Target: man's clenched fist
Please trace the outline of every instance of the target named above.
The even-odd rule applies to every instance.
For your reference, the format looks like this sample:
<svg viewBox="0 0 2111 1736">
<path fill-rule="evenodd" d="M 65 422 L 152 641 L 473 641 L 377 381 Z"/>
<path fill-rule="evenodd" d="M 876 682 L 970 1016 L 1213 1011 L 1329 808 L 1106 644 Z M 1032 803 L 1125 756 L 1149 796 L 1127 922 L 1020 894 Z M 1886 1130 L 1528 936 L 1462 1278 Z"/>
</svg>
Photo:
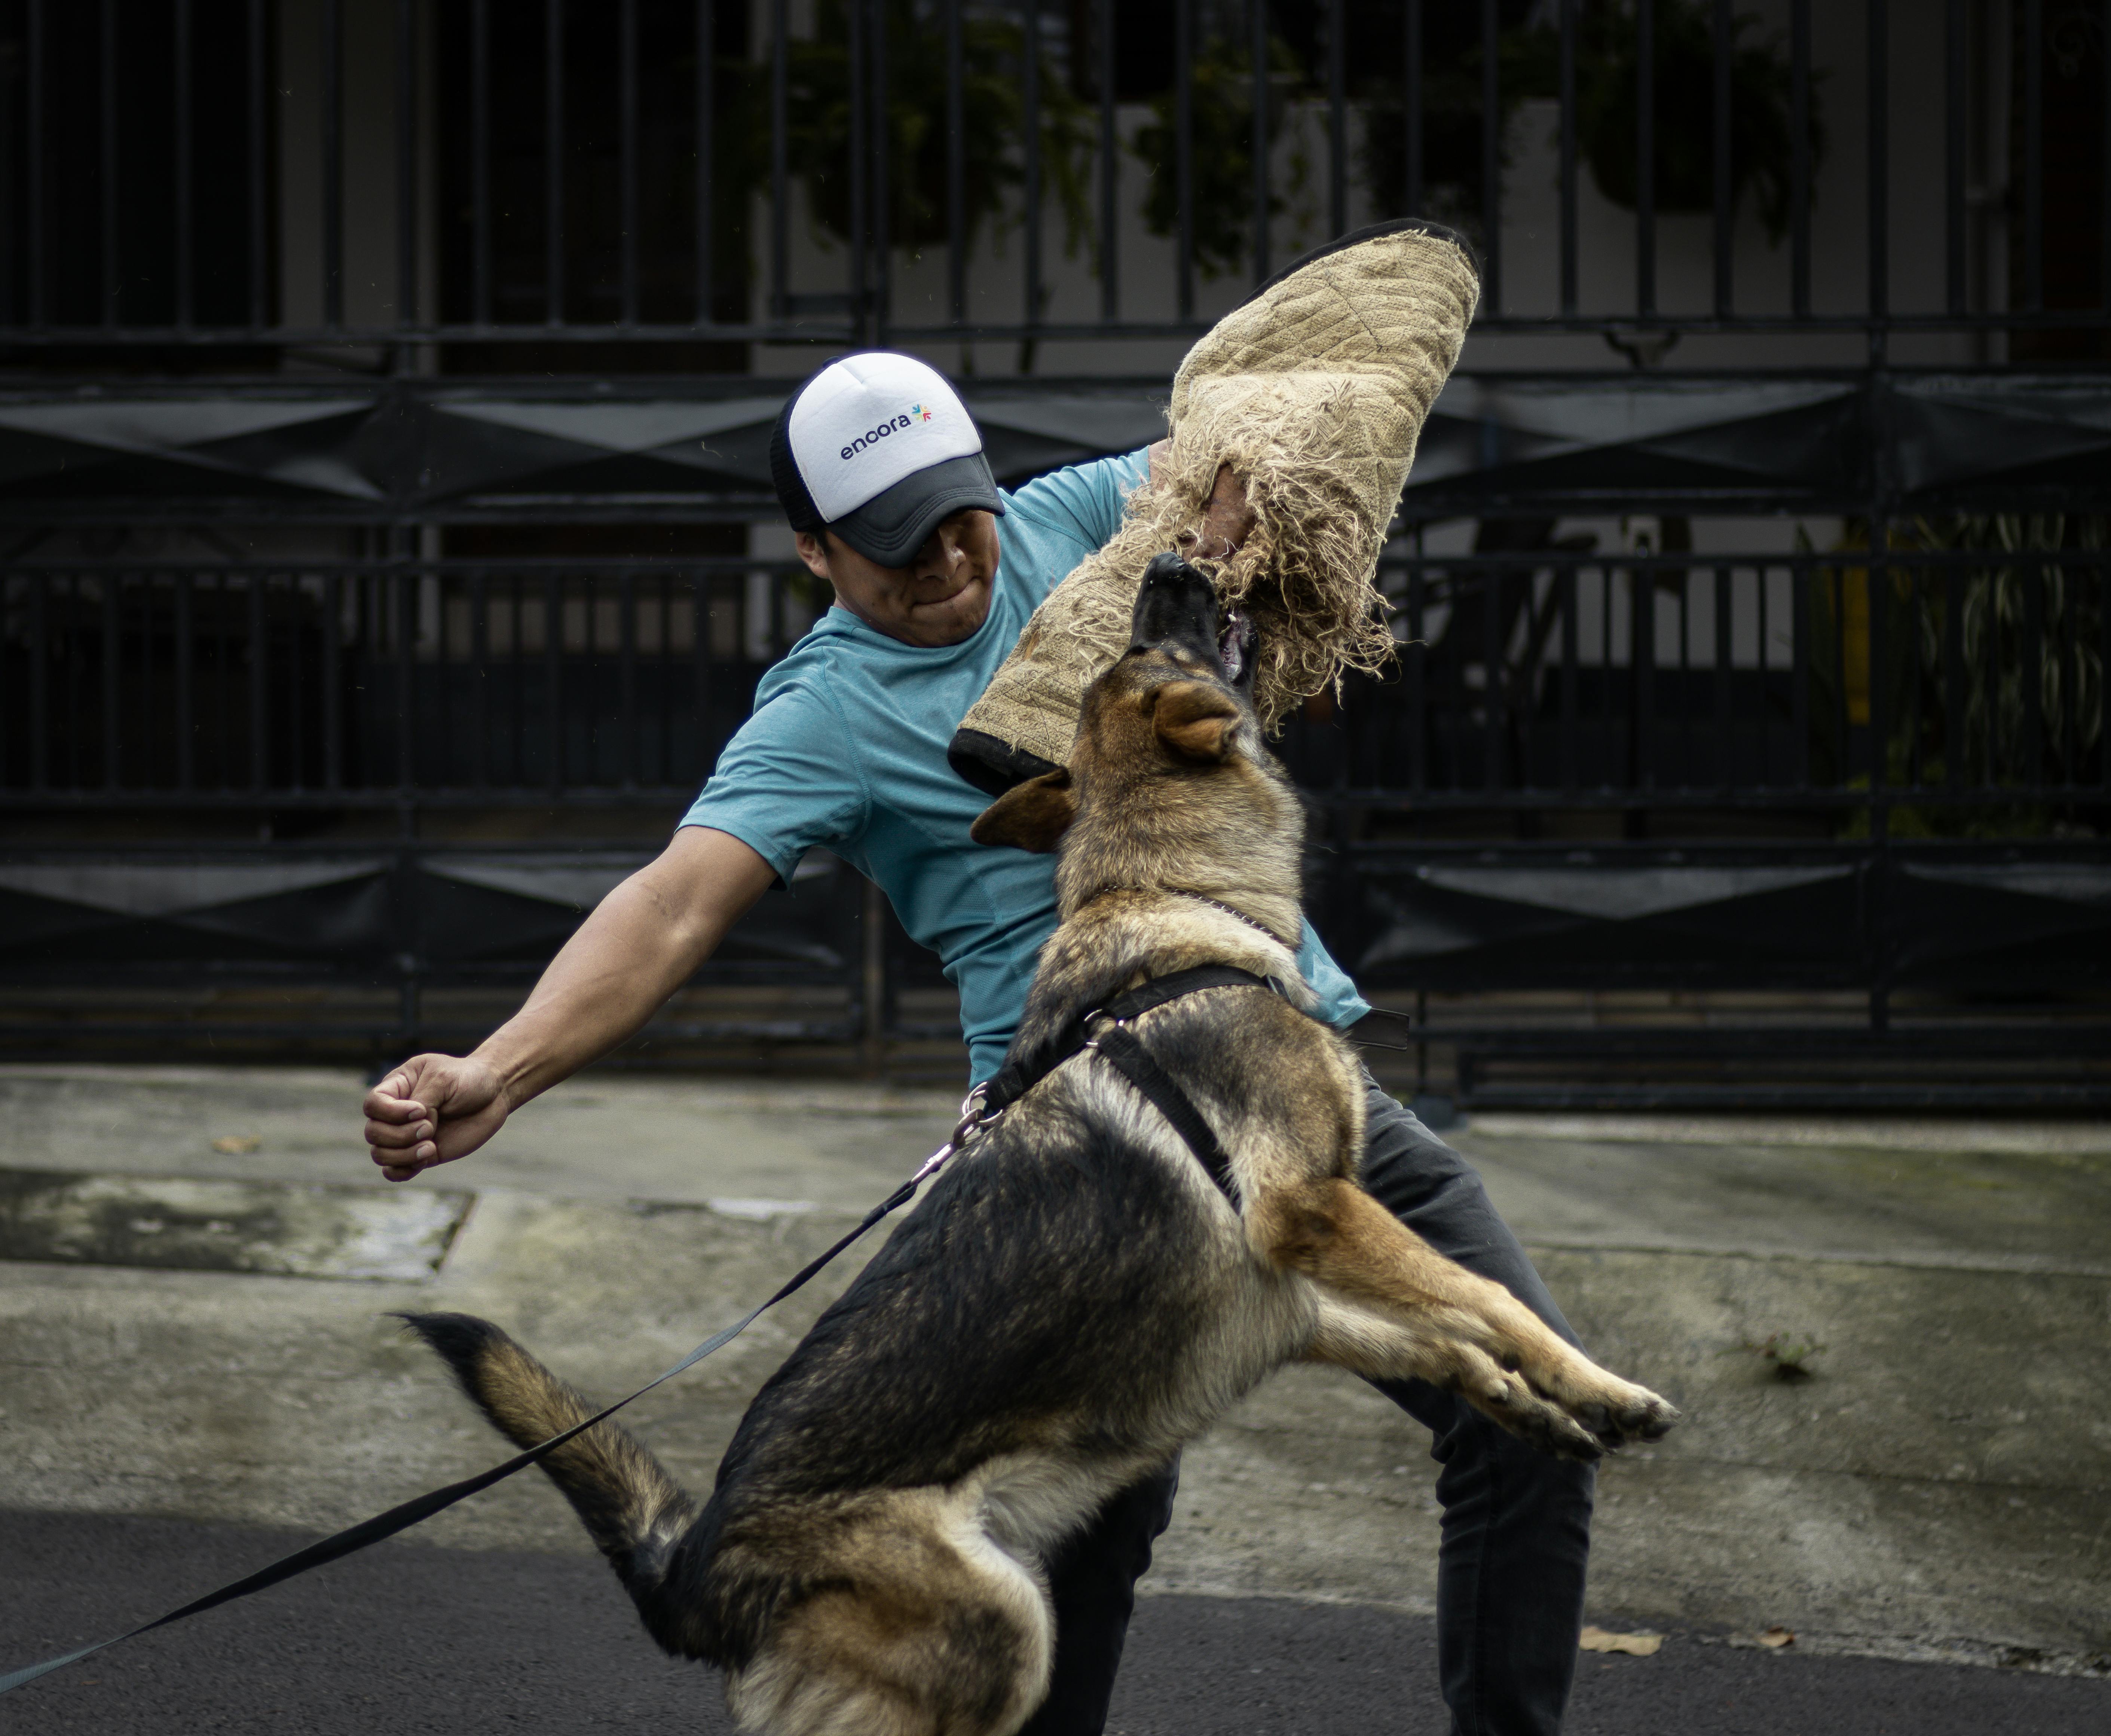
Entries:
<svg viewBox="0 0 2111 1736">
<path fill-rule="evenodd" d="M 424 1053 L 402 1064 L 372 1088 L 365 1098 L 365 1135 L 374 1161 L 390 1181 L 407 1181 L 428 1167 L 464 1157 L 487 1143 L 502 1125 L 510 1111 L 497 1072 L 478 1059 Z"/>
</svg>

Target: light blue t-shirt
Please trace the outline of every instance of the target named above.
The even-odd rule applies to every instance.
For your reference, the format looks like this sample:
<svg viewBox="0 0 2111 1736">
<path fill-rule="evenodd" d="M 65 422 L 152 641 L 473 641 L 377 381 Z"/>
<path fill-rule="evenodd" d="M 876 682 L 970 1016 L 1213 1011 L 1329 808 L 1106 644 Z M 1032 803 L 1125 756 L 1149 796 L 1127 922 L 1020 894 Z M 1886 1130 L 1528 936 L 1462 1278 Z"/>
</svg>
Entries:
<svg viewBox="0 0 2111 1736">
<path fill-rule="evenodd" d="M 937 954 L 957 990 L 974 1080 L 994 1075 L 1018 1025 L 1040 947 L 1057 926 L 1052 857 L 973 843 L 969 828 L 990 801 L 951 769 L 946 755 L 951 738 L 1050 589 L 1116 531 L 1128 493 L 1145 479 L 1147 457 L 1141 452 L 1042 476 L 1004 498 L 1007 511 L 997 521 L 1000 557 L 988 616 L 974 634 L 957 645 L 928 648 L 900 643 L 835 606 L 759 682 L 753 714 L 724 749 L 710 777 L 681 824 L 720 829 L 748 843 L 788 882 L 807 848 L 825 846 L 881 886 L 909 934 Z M 1328 1022 L 1346 1026 L 1369 1010 L 1306 924 L 1298 960 Z"/>
</svg>

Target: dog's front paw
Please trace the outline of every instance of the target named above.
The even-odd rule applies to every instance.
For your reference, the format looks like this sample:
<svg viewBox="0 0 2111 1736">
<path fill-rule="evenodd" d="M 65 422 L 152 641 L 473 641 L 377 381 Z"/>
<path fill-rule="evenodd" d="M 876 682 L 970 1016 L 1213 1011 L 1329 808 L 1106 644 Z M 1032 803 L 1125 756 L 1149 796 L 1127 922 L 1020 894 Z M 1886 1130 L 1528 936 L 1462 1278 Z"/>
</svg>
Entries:
<svg viewBox="0 0 2111 1736">
<path fill-rule="evenodd" d="M 1603 1440 L 1597 1431 L 1568 1407 L 1540 1390 L 1522 1374 L 1475 1349 L 1464 1352 L 1455 1390 L 1508 1430 L 1555 1457 L 1587 1461 L 1599 1460 L 1607 1447 L 1618 1443 Z"/>
<path fill-rule="evenodd" d="M 1680 1412 L 1666 1400 L 1646 1388 L 1602 1373 L 1602 1385 L 1611 1389 L 1601 1397 L 1585 1398 L 1568 1407 L 1579 1423 L 1604 1447 L 1612 1449 L 1639 1442 L 1653 1442 L 1662 1438 L 1680 1419 Z"/>
</svg>

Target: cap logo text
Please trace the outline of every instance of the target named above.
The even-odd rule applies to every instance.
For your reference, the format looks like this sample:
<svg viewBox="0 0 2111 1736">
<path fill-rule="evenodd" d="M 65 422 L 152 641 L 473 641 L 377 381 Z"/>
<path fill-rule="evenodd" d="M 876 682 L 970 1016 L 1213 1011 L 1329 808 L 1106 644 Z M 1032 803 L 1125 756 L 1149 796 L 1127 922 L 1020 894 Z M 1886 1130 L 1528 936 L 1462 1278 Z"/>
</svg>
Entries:
<svg viewBox="0 0 2111 1736">
<path fill-rule="evenodd" d="M 906 430 L 913 426 L 911 417 L 909 414 L 898 414 L 877 427 L 869 430 L 842 448 L 840 459 L 847 462 L 857 452 L 897 431 Z M 929 412 L 919 406 L 912 407 L 921 413 L 921 420 L 930 420 Z"/>
</svg>

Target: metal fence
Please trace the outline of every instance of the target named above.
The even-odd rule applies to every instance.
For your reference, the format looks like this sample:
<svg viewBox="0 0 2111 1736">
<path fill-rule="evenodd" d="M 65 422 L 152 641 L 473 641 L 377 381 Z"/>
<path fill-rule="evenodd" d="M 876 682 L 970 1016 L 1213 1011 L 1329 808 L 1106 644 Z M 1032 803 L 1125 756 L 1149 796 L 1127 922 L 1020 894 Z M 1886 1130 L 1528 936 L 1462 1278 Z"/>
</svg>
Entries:
<svg viewBox="0 0 2111 1736">
<path fill-rule="evenodd" d="M 1632 343 L 1673 337 L 1860 334 L 1879 363 L 1895 334 L 1994 331 L 2040 353 L 2098 355 L 2111 286 L 2100 116 L 2111 100 L 2103 7 L 2091 0 L 1951 0 L 1738 9 L 1728 0 L 1498 0 L 1434 7 L 1417 0 L 1166 0 L 1155 7 L 1099 0 L 818 0 L 810 9 L 720 0 L 552 0 L 497 8 L 488 0 L 106 0 L 98 7 L 12 0 L 0 8 L 0 342 L 31 347 L 588 344 L 1041 343 L 1185 336 L 1201 329 L 1213 279 L 1264 279 L 1310 234 L 1335 234 L 1372 216 L 1432 213 L 1469 228 L 1486 257 L 1483 334 L 1607 333 Z M 1550 117 L 1551 233 L 1516 237 L 1506 203 L 1525 106 Z M 1665 283 L 1666 226 L 1706 219 L 1705 270 L 1691 289 Z M 997 231 L 1017 238 L 1011 309 L 994 307 L 976 283 Z M 1755 216 L 1787 270 L 1764 295 L 1740 287 Z M 933 311 L 905 305 L 897 279 L 925 250 L 944 255 Z M 1823 206 L 1852 206 L 1855 247 L 1817 232 Z M 1591 212 L 1605 202 L 1625 215 L 1617 244 L 1593 233 Z M 2009 231 L 2000 270 L 1986 266 L 1988 224 Z"/>
<path fill-rule="evenodd" d="M 815 0 L 810 7 L 716 1 L 0 0 L 0 979 L 375 983 L 402 991 L 370 1034 L 381 1052 L 435 1033 L 428 991 L 526 975 L 638 850 L 637 815 L 674 816 L 817 601 L 806 577 L 737 529 L 772 516 L 764 442 L 790 373 L 847 344 L 918 347 L 960 375 L 1004 478 L 1144 443 L 1178 346 L 1312 241 L 1405 212 L 1462 227 L 1484 258 L 1486 297 L 1460 370 L 1433 413 L 1382 573 L 1402 653 L 1396 672 L 1314 700 L 1281 744 L 1314 806 L 1314 920 L 1364 983 L 1401 995 L 1617 991 L 1807 998 L 1682 1037 L 1656 1024 L 1540 1029 L 1528 1010 L 1426 1028 L 1482 1099 L 1763 1095 L 1764 1069 L 1862 1068 L 1818 1094 L 2096 1102 L 2111 956 L 2111 753 L 2103 699 L 2111 598 L 2111 2 L 1546 0 L 1414 1 Z M 848 877 L 818 861 L 797 893 L 768 901 L 715 980 L 831 990 L 829 1006 L 724 1027 L 877 1040 L 924 1028 L 901 998 L 929 973 Z M 611 816 L 583 857 L 528 836 L 551 813 Z"/>
<path fill-rule="evenodd" d="M 1925 547 L 1743 560 L 1565 550 L 1390 558 L 1380 568 L 1400 648 L 1396 670 L 1317 698 L 1288 725 L 1282 751 L 1314 797 L 1365 811 L 1777 808 L 1806 816 L 1859 814 L 1878 837 L 1902 808 L 1919 825 L 2030 806 L 2075 825 L 2111 820 L 2111 736 L 2104 729 L 2104 675 L 2111 644 L 2111 547 L 2060 548 L 2059 524 L 2019 520 L 2053 543 L 2042 548 Z M 683 561 L 345 563 L 288 570 L 256 565 L 18 561 L 4 576 L 0 807 L 224 804 L 279 808 L 496 807 L 684 798 L 750 709 L 756 678 L 813 619 L 819 599 L 804 569 L 731 557 Z"/>
</svg>

